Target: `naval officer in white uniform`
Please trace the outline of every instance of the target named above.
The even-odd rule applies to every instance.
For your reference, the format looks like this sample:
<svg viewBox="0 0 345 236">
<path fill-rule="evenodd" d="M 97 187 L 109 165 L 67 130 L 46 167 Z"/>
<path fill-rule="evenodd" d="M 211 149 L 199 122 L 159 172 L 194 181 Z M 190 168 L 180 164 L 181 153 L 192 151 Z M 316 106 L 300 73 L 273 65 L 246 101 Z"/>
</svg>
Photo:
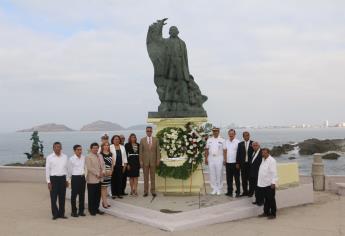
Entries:
<svg viewBox="0 0 345 236">
<path fill-rule="evenodd" d="M 213 127 L 212 131 L 214 135 L 208 139 L 207 142 L 205 152 L 205 162 L 209 168 L 209 176 L 212 189 L 213 190 L 211 194 L 214 195 L 216 194 L 221 196 L 223 184 L 222 182 L 223 166 L 226 161 L 226 151 L 225 140 L 219 136 L 220 131 L 219 127 Z"/>
</svg>

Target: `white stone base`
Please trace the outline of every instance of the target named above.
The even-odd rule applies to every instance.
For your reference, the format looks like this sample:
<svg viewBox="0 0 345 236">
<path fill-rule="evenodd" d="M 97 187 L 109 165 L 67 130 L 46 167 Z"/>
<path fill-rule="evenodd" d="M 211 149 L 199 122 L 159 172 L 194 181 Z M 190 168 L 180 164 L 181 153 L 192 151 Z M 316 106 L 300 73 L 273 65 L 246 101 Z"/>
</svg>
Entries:
<svg viewBox="0 0 345 236">
<path fill-rule="evenodd" d="M 125 219 L 152 226 L 163 230 L 172 231 L 184 230 L 196 227 L 231 221 L 252 217 L 255 217 L 263 212 L 263 207 L 259 207 L 252 204 L 252 198 L 240 198 L 239 200 L 231 201 L 227 203 L 179 213 L 171 214 L 164 213 L 154 210 L 117 201 L 110 200 L 111 208 L 103 210 L 108 214 Z M 278 210 L 278 218 L 279 216 L 279 209 L 289 207 L 313 203 L 314 199 L 313 194 L 313 184 L 304 184 L 299 186 L 276 191 L 276 198 Z M 155 201 L 159 201 L 158 197 Z"/>
<path fill-rule="evenodd" d="M 336 183 L 337 187 L 338 187 L 337 194 L 341 196 L 345 196 L 345 183 Z"/>
</svg>

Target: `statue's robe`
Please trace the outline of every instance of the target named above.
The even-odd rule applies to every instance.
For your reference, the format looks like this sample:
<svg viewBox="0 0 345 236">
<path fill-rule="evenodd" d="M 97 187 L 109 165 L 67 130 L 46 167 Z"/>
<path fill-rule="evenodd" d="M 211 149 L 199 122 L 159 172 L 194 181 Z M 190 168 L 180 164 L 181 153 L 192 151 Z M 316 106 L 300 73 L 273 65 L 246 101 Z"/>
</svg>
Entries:
<svg viewBox="0 0 345 236">
<path fill-rule="evenodd" d="M 184 41 L 177 37 L 175 38 L 171 37 L 165 40 L 166 53 L 165 70 L 164 77 L 168 79 L 168 83 L 166 89 L 165 97 L 166 101 L 170 101 L 179 103 L 184 105 L 185 109 L 187 109 L 187 104 L 189 103 L 188 92 L 189 73 L 187 52 L 186 45 Z"/>
</svg>

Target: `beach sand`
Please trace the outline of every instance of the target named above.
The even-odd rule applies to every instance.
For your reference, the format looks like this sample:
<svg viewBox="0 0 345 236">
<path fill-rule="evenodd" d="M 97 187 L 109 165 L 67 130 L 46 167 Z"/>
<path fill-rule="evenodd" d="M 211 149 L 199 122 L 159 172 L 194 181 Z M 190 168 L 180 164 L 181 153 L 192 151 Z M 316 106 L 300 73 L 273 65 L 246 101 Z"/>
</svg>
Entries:
<svg viewBox="0 0 345 236">
<path fill-rule="evenodd" d="M 202 227 L 178 232 L 167 232 L 137 223 L 107 215 L 87 216 L 83 217 L 53 220 L 51 218 L 50 202 L 49 193 L 45 184 L 25 183 L 0 183 L 0 236 L 15 235 L 38 236 L 71 235 L 75 236 L 102 235 L 177 235 L 237 235 L 241 236 L 252 235 L 272 235 L 276 236 L 293 235 L 314 236 L 341 235 L 345 235 L 345 197 L 341 197 L 334 194 L 322 192 L 315 192 L 315 203 L 308 205 L 278 210 L 277 220 L 269 220 L 261 218 L 254 218 Z M 66 215 L 70 217 L 70 201 L 66 200 Z"/>
</svg>

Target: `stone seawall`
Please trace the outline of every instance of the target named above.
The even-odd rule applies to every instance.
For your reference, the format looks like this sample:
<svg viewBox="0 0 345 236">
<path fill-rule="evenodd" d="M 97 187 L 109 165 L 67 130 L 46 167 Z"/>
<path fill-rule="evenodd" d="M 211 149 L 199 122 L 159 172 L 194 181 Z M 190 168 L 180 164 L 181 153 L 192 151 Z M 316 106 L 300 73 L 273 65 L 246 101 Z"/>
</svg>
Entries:
<svg viewBox="0 0 345 236">
<path fill-rule="evenodd" d="M 0 182 L 20 182 L 41 183 L 45 183 L 45 167 L 18 167 L 4 166 L 0 166 Z M 337 188 L 336 183 L 345 183 L 345 175 L 338 176 L 334 175 L 330 175 L 325 177 L 325 187 L 326 191 L 336 192 Z M 300 184 L 307 184 L 312 182 L 312 176 L 300 175 Z M 205 179 L 208 183 L 208 174 L 209 173 L 205 172 Z M 138 181 L 143 181 L 142 177 L 143 175 L 141 171 L 141 176 Z M 224 174 L 223 180 L 225 185 L 225 172 Z"/>
</svg>

